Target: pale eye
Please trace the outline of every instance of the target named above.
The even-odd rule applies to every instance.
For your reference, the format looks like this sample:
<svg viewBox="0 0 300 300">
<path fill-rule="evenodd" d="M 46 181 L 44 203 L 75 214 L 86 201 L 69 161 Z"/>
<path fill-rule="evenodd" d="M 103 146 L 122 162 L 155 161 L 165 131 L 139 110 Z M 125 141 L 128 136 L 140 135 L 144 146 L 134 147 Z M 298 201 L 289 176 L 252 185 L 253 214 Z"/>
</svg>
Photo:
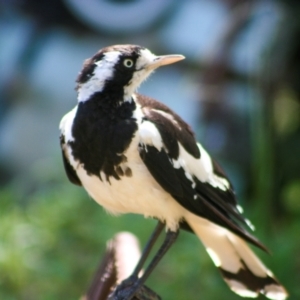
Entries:
<svg viewBox="0 0 300 300">
<path fill-rule="evenodd" d="M 131 68 L 132 67 L 134 63 L 132 59 L 126 59 L 123 61 L 123 65 L 128 68 Z"/>
</svg>

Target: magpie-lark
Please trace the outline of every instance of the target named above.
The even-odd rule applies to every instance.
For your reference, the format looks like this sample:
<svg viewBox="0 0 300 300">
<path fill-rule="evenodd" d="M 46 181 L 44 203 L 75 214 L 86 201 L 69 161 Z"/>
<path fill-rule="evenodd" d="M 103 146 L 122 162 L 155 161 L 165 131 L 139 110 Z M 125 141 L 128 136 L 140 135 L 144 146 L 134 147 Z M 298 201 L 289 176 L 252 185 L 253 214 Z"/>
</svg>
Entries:
<svg viewBox="0 0 300 300">
<path fill-rule="evenodd" d="M 196 234 L 202 242 L 211 258 L 226 282 L 233 291 L 243 297 L 255 297 L 263 293 L 268 299 L 281 300 L 288 296 L 284 288 L 248 246 L 246 241 L 266 251 L 261 242 L 246 230 L 245 226 L 251 226 L 250 222 L 243 217 L 241 208 L 237 203 L 232 185 L 221 168 L 195 139 L 192 129 L 175 113 L 165 105 L 149 97 L 136 93 L 137 88 L 156 68 L 182 60 L 182 55 L 155 56 L 148 49 L 134 45 L 116 45 L 102 49 L 85 62 L 77 80 L 78 103 L 76 107 L 64 116 L 60 124 L 61 134 L 60 138 L 65 170 L 70 181 L 85 188 L 90 196 L 112 214 L 135 213 L 160 220 L 158 225 L 150 240 L 140 261 L 133 274 L 139 284 L 143 283 L 163 255 L 175 240 L 180 229 L 186 229 Z M 167 230 L 166 240 L 148 268 L 139 280 L 137 276 L 154 242 L 164 226 Z M 135 289 L 123 299 L 131 299 L 138 286 L 135 282 Z"/>
</svg>

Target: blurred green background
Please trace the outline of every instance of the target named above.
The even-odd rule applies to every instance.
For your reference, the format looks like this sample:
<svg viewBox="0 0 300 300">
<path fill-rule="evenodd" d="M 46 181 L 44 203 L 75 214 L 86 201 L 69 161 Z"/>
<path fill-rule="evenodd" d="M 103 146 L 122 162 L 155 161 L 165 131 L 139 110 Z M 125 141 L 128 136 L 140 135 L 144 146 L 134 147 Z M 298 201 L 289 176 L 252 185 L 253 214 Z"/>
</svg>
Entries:
<svg viewBox="0 0 300 300">
<path fill-rule="evenodd" d="M 272 255 L 256 252 L 286 287 L 292 300 L 300 299 L 300 38 L 300 5 L 298 1 L 196 0 L 181 1 L 171 0 L 101 0 L 78 1 L 74 0 L 55 1 L 13 0 L 0 2 L 0 251 L 0 299 L 79 299 L 86 291 L 105 249 L 106 241 L 119 231 L 129 231 L 137 235 L 143 246 L 155 225 L 155 221 L 134 215 L 114 217 L 107 214 L 80 188 L 69 183 L 64 173 L 60 152 L 58 124 L 62 116 L 76 105 L 75 79 L 84 59 L 92 55 L 100 48 L 111 44 L 128 43 L 142 44 L 157 54 L 181 53 L 187 57 L 184 62 L 160 70 L 143 85 L 140 92 L 156 98 L 170 106 L 192 125 L 199 140 L 221 163 L 231 178 L 246 215 L 256 227 L 256 234 L 270 250 Z M 229 290 L 196 237 L 183 231 L 177 242 L 146 283 L 165 299 L 241 299 Z"/>
</svg>

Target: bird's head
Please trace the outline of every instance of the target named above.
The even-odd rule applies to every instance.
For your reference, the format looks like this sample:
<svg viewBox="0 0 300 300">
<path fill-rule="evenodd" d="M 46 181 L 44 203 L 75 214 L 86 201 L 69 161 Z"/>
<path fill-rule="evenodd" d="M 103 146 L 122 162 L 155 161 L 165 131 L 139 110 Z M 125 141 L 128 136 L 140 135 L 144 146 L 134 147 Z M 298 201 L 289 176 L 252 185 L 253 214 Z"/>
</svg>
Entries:
<svg viewBox="0 0 300 300">
<path fill-rule="evenodd" d="M 96 93 L 111 93 L 120 100 L 121 96 L 125 101 L 131 99 L 132 95 L 143 81 L 157 68 L 164 65 L 171 64 L 184 59 L 184 56 L 180 55 L 172 55 L 156 56 L 147 49 L 140 46 L 132 45 L 116 45 L 101 49 L 92 57 L 84 62 L 82 70 L 79 74 L 77 80 L 78 101 L 83 102 L 88 100 Z"/>
</svg>

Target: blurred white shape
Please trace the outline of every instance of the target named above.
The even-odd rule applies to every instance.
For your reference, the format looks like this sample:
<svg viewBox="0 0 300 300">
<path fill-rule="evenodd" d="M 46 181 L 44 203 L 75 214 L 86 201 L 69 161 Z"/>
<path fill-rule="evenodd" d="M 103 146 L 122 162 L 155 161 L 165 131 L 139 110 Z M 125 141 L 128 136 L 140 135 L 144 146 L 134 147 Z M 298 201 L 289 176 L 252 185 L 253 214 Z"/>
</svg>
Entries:
<svg viewBox="0 0 300 300">
<path fill-rule="evenodd" d="M 109 33 L 132 33 L 132 31 L 142 31 L 147 29 L 168 14 L 177 1 L 175 0 L 148 0 L 130 1 L 94 0 L 64 0 L 65 3 L 70 10 L 75 15 L 80 19 L 97 30 L 102 30 L 109 31 Z"/>
<path fill-rule="evenodd" d="M 115 245 L 115 249 L 117 276 L 118 284 L 120 283 L 131 275 L 140 258 L 141 254 L 138 239 L 132 233 L 128 232 L 120 232 L 115 235 L 113 241 L 112 241 Z"/>
</svg>

